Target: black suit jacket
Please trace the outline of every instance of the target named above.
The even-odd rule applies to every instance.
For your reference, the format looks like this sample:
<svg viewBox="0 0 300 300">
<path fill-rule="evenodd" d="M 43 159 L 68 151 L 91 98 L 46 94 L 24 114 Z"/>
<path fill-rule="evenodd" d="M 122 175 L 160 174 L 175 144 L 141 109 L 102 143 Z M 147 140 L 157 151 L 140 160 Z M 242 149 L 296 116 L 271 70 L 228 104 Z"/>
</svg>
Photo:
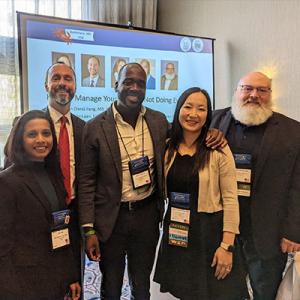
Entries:
<svg viewBox="0 0 300 300">
<path fill-rule="evenodd" d="M 81 147 L 82 141 L 83 129 L 85 125 L 85 121 L 84 121 L 78 117 L 72 114 L 71 113 L 71 118 L 73 127 L 74 141 L 75 163 L 75 186 L 76 194 L 77 196 L 78 188 L 77 179 L 79 172 L 79 168 L 81 157 Z M 50 118 L 50 114 L 48 108 L 43 109 Z"/>
<path fill-rule="evenodd" d="M 113 116 L 112 106 L 109 109 L 88 122 L 87 123 L 84 130 L 83 142 L 82 165 L 80 170 L 79 189 L 79 212 L 80 224 L 93 223 L 99 238 L 102 242 L 106 241 L 110 236 L 119 212 L 121 199 L 122 185 L 122 178 L 121 159 L 117 133 Z M 147 108 L 146 112 L 144 117 L 149 129 L 152 139 L 154 149 L 156 170 L 156 185 L 158 198 L 157 201 L 162 216 L 164 206 L 163 199 L 163 170 L 162 166 L 165 143 L 168 127 L 168 123 L 165 117 L 162 113 Z"/>
<path fill-rule="evenodd" d="M 300 123 L 281 114 L 274 112 L 271 118 L 267 121 L 264 135 L 260 144 L 255 169 L 255 178 L 252 186 L 251 199 L 251 209 L 252 231 L 254 242 L 258 253 L 264 258 L 269 258 L 280 253 L 280 241 L 282 237 L 300 243 Z M 214 111 L 211 127 L 220 129 L 226 135 L 228 131 L 232 117 L 230 108 Z"/>
<path fill-rule="evenodd" d="M 78 117 L 72 114 L 71 115 L 72 122 L 73 126 L 74 140 L 75 161 L 75 173 L 76 175 L 75 180 L 76 196 L 78 192 L 78 179 L 79 169 L 81 158 L 81 150 L 82 140 L 83 130 L 85 125 L 85 121 L 84 121 Z"/>
<path fill-rule="evenodd" d="M 85 123 L 82 119 L 72 114 L 71 113 L 71 118 L 72 122 L 74 138 L 74 144 L 75 166 L 75 188 L 76 198 L 72 202 L 70 206 L 72 216 L 71 231 L 71 236 L 73 240 L 72 246 L 74 253 L 76 257 L 78 273 L 81 274 L 81 237 L 79 224 L 78 217 L 78 179 L 81 157 L 81 149 L 83 130 Z M 50 114 L 48 108 L 43 109 L 50 118 Z"/>
<path fill-rule="evenodd" d="M 74 213 L 74 218 L 76 222 L 79 231 L 78 218 L 78 196 L 77 198 L 78 192 L 78 180 L 79 170 L 81 158 L 81 147 L 82 141 L 83 129 L 85 125 L 85 121 L 72 114 L 71 113 L 72 127 L 73 125 L 74 143 L 75 167 L 75 189 L 76 197 L 72 206 Z M 46 114 L 50 117 L 50 114 L 48 108 L 45 109 Z"/>
<path fill-rule="evenodd" d="M 78 274 L 76 269 L 72 251 L 70 247 L 58 249 L 54 253 L 51 249 L 51 228 L 52 220 L 51 209 L 49 201 L 28 167 L 11 165 L 11 167 L 0 173 L 0 264 L 1 268 L 0 277 L 0 299 L 32 299 L 28 296 L 29 290 L 33 289 L 33 293 L 38 296 L 34 299 L 38 299 L 40 295 L 53 292 L 52 287 L 57 286 L 57 281 L 61 282 L 61 296 L 65 293 L 70 283 L 78 281 Z M 64 200 L 65 196 L 65 192 L 61 183 L 52 178 L 52 182 L 55 188 L 57 196 L 60 201 L 60 210 L 65 208 Z M 29 275 L 33 277 L 32 272 L 43 275 L 39 282 L 30 282 Z M 28 291 L 23 289 L 22 282 L 28 284 Z M 48 271 L 47 275 L 42 273 L 45 267 Z"/>
</svg>

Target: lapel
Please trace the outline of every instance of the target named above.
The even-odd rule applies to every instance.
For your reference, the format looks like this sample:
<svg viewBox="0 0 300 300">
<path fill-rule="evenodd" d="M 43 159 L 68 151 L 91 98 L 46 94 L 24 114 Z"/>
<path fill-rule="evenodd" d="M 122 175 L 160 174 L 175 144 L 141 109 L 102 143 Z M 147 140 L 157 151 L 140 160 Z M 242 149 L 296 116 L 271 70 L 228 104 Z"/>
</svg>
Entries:
<svg viewBox="0 0 300 300">
<path fill-rule="evenodd" d="M 169 154 L 169 150 L 168 148 L 165 152 L 164 159 L 164 171 L 165 181 L 166 183 L 166 179 L 170 169 L 175 159 L 177 152 L 178 151 L 174 151 L 174 153 L 169 163 L 167 165 L 166 161 L 167 163 L 167 158 Z"/>
<path fill-rule="evenodd" d="M 159 133 L 160 131 L 159 125 L 157 123 L 155 119 L 151 113 L 148 108 L 146 108 L 146 112 L 144 116 L 146 122 L 150 133 L 153 145 L 156 163 L 156 164 L 158 167 L 161 163 L 160 158 L 159 152 L 160 153 L 159 143 L 160 137 Z"/>
<path fill-rule="evenodd" d="M 267 125 L 260 145 L 257 152 L 257 162 L 255 168 L 255 177 L 253 185 L 253 188 L 255 188 L 263 169 L 264 165 L 275 142 L 278 131 L 278 126 L 277 126 L 279 122 L 276 114 L 272 114 L 274 115 L 267 121 Z M 220 122 L 219 129 L 223 132 L 225 136 L 227 135 L 232 117 L 231 110 L 228 110 L 224 116 L 224 117 Z"/>
<path fill-rule="evenodd" d="M 74 147 L 75 161 L 75 169 L 78 164 L 76 164 L 76 162 L 79 162 L 80 156 L 79 150 L 81 145 L 81 128 L 73 115 L 72 113 L 71 116 L 72 124 L 73 128 L 74 142 Z"/>
<path fill-rule="evenodd" d="M 28 169 L 24 169 L 26 168 L 25 165 L 20 173 L 19 171 L 19 176 L 23 178 L 22 181 L 41 204 L 50 215 L 51 213 L 51 207 L 49 201 L 48 201 L 46 196 L 39 185 L 34 178 L 34 174 Z"/>
<path fill-rule="evenodd" d="M 267 125 L 259 148 L 257 154 L 257 162 L 255 168 L 255 178 L 254 182 L 253 187 L 255 187 L 258 181 L 263 169 L 265 163 L 274 144 L 275 143 L 278 132 L 278 124 L 279 122 L 277 117 L 273 112 L 273 116 L 268 120 L 266 125 Z"/>
<path fill-rule="evenodd" d="M 110 107 L 107 111 L 107 113 L 106 113 L 101 121 L 101 125 L 103 129 L 107 144 L 113 159 L 115 165 L 117 170 L 118 176 L 121 183 L 122 181 L 121 159 L 121 158 L 119 145 L 117 133 L 115 126 L 115 121 L 113 115 L 112 107 Z"/>
<path fill-rule="evenodd" d="M 155 161 L 155 166 L 157 177 L 157 181 L 156 179 L 159 196 L 159 197 L 163 197 L 164 192 L 163 171 L 163 157 L 165 146 L 165 142 L 166 136 L 162 135 L 162 129 L 160 126 L 164 125 L 159 121 L 159 119 L 155 117 L 155 115 L 150 109 L 146 108 L 145 118 L 150 134 L 153 146 L 154 155 Z"/>
</svg>

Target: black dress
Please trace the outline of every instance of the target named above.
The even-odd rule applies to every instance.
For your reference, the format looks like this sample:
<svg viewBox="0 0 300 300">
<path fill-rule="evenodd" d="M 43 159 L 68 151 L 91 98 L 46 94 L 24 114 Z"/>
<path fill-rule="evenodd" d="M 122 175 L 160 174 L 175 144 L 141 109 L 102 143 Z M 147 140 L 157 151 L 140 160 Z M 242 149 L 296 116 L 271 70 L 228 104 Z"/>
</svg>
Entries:
<svg viewBox="0 0 300 300">
<path fill-rule="evenodd" d="M 211 213 L 197 213 L 197 207 L 199 184 L 198 175 L 193 175 L 194 157 L 187 155 L 182 156 L 177 154 L 173 164 L 170 169 L 167 178 L 168 199 L 171 192 L 186 193 L 190 194 L 190 221 L 188 237 L 188 247 L 180 247 L 169 244 L 169 229 L 171 209 L 172 204 L 170 202 L 164 221 L 164 230 L 159 252 L 154 279 L 157 282 L 161 284 L 161 292 L 169 292 L 180 299 L 223 300 L 228 300 L 243 299 L 246 287 L 244 273 L 235 256 L 231 273 L 224 280 L 217 280 L 214 275 L 215 269 L 211 265 L 215 251 L 219 246 L 222 239 L 223 217 L 223 212 Z"/>
</svg>

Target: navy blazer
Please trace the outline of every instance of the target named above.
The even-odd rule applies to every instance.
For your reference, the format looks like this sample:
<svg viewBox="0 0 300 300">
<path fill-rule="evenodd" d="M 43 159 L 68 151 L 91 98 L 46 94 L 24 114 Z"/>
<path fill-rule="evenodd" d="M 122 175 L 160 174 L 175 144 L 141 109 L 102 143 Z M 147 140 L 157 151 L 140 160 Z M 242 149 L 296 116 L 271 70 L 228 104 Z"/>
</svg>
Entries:
<svg viewBox="0 0 300 300">
<path fill-rule="evenodd" d="M 258 253 L 265 259 L 270 258 L 280 253 L 280 241 L 282 237 L 300 243 L 300 123 L 281 114 L 274 112 L 270 119 L 266 122 L 266 128 L 260 144 L 255 167 L 255 176 L 251 193 L 251 210 L 252 230 L 254 242 Z M 211 127 L 220 129 L 226 136 L 229 129 L 232 116 L 230 108 L 214 111 Z"/>
<path fill-rule="evenodd" d="M 146 87 L 148 89 L 155 89 L 155 83 L 156 81 L 154 77 L 150 74 L 149 75 L 147 78 Z"/>
<path fill-rule="evenodd" d="M 81 225 L 89 223 L 93 223 L 101 242 L 105 241 L 110 237 L 119 212 L 122 192 L 122 179 L 121 158 L 117 133 L 112 108 L 111 107 L 87 123 L 84 130 L 82 156 L 82 165 L 80 170 L 79 189 L 79 217 Z M 162 217 L 164 208 L 163 195 L 163 158 L 168 127 L 168 123 L 165 116 L 161 113 L 147 108 L 144 117 L 150 132 L 154 149 L 156 173 L 157 205 Z"/>
</svg>

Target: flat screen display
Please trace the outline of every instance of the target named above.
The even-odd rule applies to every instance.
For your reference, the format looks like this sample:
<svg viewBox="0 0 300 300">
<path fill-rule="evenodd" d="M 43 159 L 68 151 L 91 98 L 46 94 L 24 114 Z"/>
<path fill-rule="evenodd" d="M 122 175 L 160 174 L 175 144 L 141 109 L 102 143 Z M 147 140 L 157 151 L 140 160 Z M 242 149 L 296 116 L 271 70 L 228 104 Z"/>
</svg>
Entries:
<svg viewBox="0 0 300 300">
<path fill-rule="evenodd" d="M 21 110 L 41 109 L 47 107 L 47 95 L 44 85 L 46 71 L 51 64 L 60 61 L 70 65 L 75 70 L 77 82 L 77 89 L 71 107 L 71 112 L 85 120 L 92 118 L 107 109 L 117 98 L 114 88 L 118 72 L 121 66 L 129 62 L 138 62 L 143 66 L 147 74 L 147 87 L 144 105 L 164 113 L 171 122 L 178 97 L 186 89 L 193 86 L 198 86 L 207 90 L 213 102 L 214 96 L 214 75 L 213 60 L 214 39 L 152 31 L 123 26 L 117 26 L 28 14 L 18 12 L 19 46 L 22 95 Z"/>
</svg>

